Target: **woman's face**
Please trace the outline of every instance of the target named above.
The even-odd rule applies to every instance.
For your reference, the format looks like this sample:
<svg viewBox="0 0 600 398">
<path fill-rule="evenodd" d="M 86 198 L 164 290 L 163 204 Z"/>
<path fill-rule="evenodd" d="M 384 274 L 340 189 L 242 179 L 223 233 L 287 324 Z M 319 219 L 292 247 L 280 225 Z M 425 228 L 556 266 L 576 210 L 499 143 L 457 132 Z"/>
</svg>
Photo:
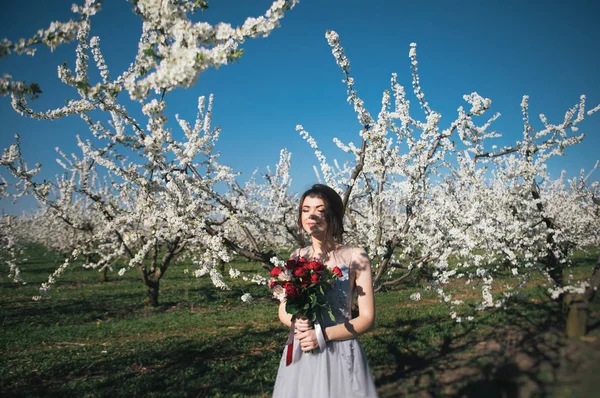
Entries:
<svg viewBox="0 0 600 398">
<path fill-rule="evenodd" d="M 327 229 L 327 223 L 325 218 L 326 204 L 324 200 L 318 197 L 311 197 L 309 196 L 304 199 L 302 206 L 302 226 L 304 230 L 312 236 L 325 236 Z"/>
</svg>

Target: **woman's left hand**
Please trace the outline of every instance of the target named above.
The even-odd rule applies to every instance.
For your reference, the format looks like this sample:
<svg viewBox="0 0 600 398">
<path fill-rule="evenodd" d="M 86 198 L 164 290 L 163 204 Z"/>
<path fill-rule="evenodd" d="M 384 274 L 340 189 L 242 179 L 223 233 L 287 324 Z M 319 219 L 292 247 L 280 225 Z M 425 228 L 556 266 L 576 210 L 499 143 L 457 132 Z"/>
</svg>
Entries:
<svg viewBox="0 0 600 398">
<path fill-rule="evenodd" d="M 295 328 L 295 332 L 304 332 L 309 330 L 313 328 L 313 324 L 312 323 L 308 318 L 304 317 L 299 317 L 294 319 L 293 327 Z"/>
<path fill-rule="evenodd" d="M 297 333 L 295 336 L 296 339 L 299 340 L 301 348 L 304 352 L 313 350 L 319 347 L 317 335 L 315 329 L 311 329 L 306 331 Z"/>
</svg>

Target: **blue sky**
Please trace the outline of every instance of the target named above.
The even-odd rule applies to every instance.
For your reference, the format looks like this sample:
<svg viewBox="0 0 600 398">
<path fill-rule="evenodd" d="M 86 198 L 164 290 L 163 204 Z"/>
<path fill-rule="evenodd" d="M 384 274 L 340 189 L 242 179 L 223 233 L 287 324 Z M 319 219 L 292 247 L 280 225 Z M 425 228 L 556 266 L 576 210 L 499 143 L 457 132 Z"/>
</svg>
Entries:
<svg viewBox="0 0 600 398">
<path fill-rule="evenodd" d="M 382 91 L 388 88 L 391 73 L 398 72 L 398 80 L 411 92 L 409 44 L 417 42 L 421 82 L 431 107 L 442 113 L 443 128 L 454 119 L 459 105 L 465 105 L 462 96 L 473 91 L 492 99 L 492 111 L 503 114 L 494 127 L 505 136 L 497 145 L 510 144 L 521 137 L 522 126 L 520 104 L 523 94 L 530 95 L 530 111 L 535 127 L 538 113 L 545 113 L 553 123 L 561 121 L 567 109 L 577 103 L 581 94 L 587 94 L 588 109 L 600 103 L 600 27 L 596 20 L 600 9 L 596 1 L 446 1 L 410 2 L 395 0 L 303 0 L 283 18 L 281 27 L 267 38 L 248 41 L 243 47 L 245 52 L 239 62 L 202 74 L 193 89 L 175 91 L 167 95 L 167 113 L 173 120 L 176 113 L 191 121 L 196 115 L 197 96 L 215 94 L 213 124 L 223 128 L 217 149 L 221 154 L 221 162 L 243 172 L 242 181 L 258 166 L 262 169 L 277 162 L 280 149 L 286 146 L 292 153 L 293 190 L 301 191 L 315 181 L 312 165 L 316 162 L 311 150 L 294 129 L 300 123 L 318 142 L 329 159 L 343 156 L 332 143 L 332 137 L 358 142 L 359 124 L 352 108 L 346 101 L 346 89 L 324 36 L 327 29 L 337 30 L 350 61 L 358 92 L 373 115 L 378 113 Z M 77 116 L 53 122 L 29 120 L 18 115 L 10 108 L 9 98 L 0 98 L 0 150 L 11 144 L 15 133 L 21 134 L 25 156 L 30 163 L 43 162 L 44 177 L 51 178 L 62 170 L 55 162 L 55 146 L 76 154 L 75 134 L 88 135 L 87 129 Z M 74 67 L 74 45 L 60 47 L 53 53 L 41 47 L 35 57 L 15 56 L 0 60 L 0 73 L 11 73 L 15 79 L 40 82 L 44 94 L 31 105 L 38 110 L 60 105 L 75 93 L 56 78 L 56 66 L 65 61 Z M 123 0 L 107 0 L 93 22 L 92 35 L 100 35 L 102 48 L 113 77 L 121 73 L 135 55 L 140 24 L 131 11 L 131 4 Z M 30 0 L 5 4 L 0 15 L 0 36 L 13 40 L 32 36 L 37 29 L 47 27 L 51 21 L 71 19 L 70 5 L 74 0 Z M 588 134 L 583 144 L 568 151 L 566 156 L 550 163 L 550 170 L 555 176 L 563 169 L 575 176 L 581 168 L 590 169 L 600 156 L 600 114 L 595 114 L 580 129 Z M 200 17 L 212 23 L 223 21 L 238 25 L 248 16 L 259 16 L 270 6 L 271 0 L 211 0 L 207 11 Z M 6 212 L 16 212 L 34 206 L 31 200 L 14 205 L 5 200 L 0 205 Z M 421 117 L 416 107 L 412 116 Z"/>
</svg>

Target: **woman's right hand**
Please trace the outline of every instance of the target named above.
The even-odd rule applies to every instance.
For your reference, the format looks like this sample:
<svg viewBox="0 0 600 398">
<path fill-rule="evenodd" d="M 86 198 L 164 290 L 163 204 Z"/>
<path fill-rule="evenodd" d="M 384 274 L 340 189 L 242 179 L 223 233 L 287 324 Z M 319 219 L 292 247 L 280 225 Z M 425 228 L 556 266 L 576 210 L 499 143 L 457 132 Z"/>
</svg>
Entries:
<svg viewBox="0 0 600 398">
<path fill-rule="evenodd" d="M 295 332 L 305 332 L 314 328 L 313 327 L 312 321 L 305 317 L 299 317 L 294 319 L 294 324 Z"/>
</svg>

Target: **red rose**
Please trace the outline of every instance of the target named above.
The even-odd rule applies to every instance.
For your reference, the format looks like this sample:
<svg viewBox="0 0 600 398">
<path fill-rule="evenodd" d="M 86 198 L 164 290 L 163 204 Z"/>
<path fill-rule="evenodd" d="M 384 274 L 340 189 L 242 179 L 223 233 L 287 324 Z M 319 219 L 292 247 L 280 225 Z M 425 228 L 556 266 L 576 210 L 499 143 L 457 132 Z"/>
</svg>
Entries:
<svg viewBox="0 0 600 398">
<path fill-rule="evenodd" d="M 301 257 L 297 259 L 298 266 L 301 266 L 308 262 L 307 261 L 304 257 Z"/>
<path fill-rule="evenodd" d="M 316 274 L 312 274 L 311 277 L 311 282 L 315 284 L 319 283 L 320 281 L 320 279 L 318 275 Z"/>
<path fill-rule="evenodd" d="M 314 271 L 318 273 L 322 273 L 325 268 L 324 264 L 321 262 L 317 261 L 316 260 L 312 266 Z"/>
<path fill-rule="evenodd" d="M 296 260 L 288 260 L 285 266 L 286 268 L 292 270 L 290 269 L 295 269 L 297 267 L 297 263 Z"/>
<path fill-rule="evenodd" d="M 308 275 L 306 275 L 301 278 L 301 286 L 304 288 L 308 287 L 311 283 L 311 277 Z"/>
<path fill-rule="evenodd" d="M 306 270 L 302 267 L 299 267 L 295 269 L 293 273 L 294 273 L 294 276 L 298 277 L 302 277 L 306 274 Z"/>
<path fill-rule="evenodd" d="M 307 266 L 310 270 L 314 270 L 315 271 L 319 269 L 319 263 L 316 261 L 312 261 L 308 263 L 307 262 Z"/>
<path fill-rule="evenodd" d="M 271 290 L 274 286 L 278 285 L 278 282 L 274 280 L 270 280 L 269 283 L 269 285 L 268 285 Z"/>
<path fill-rule="evenodd" d="M 276 277 L 281 273 L 281 269 L 279 267 L 275 267 L 271 270 L 270 275 L 272 277 Z"/>
<path fill-rule="evenodd" d="M 339 278 L 343 276 L 343 274 L 340 268 L 336 266 L 337 267 L 334 267 L 332 271 L 333 273 L 334 274 Z"/>
<path fill-rule="evenodd" d="M 299 290 L 294 284 L 290 282 L 286 282 L 283 286 L 284 289 L 287 296 L 294 297 L 298 296 L 300 292 L 299 291 Z"/>
</svg>

